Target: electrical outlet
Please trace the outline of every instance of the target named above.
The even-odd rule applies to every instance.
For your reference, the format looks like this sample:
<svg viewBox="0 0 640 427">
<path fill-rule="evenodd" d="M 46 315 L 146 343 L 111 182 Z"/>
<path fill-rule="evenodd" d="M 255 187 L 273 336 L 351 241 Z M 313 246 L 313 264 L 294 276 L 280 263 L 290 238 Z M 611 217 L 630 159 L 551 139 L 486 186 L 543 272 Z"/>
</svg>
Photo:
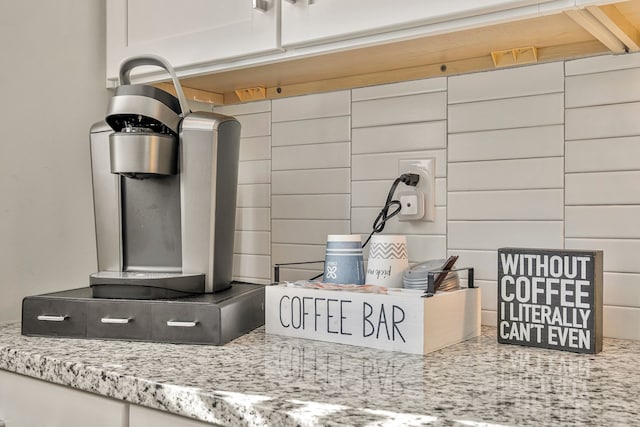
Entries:
<svg viewBox="0 0 640 427">
<path fill-rule="evenodd" d="M 411 221 L 420 220 L 433 222 L 435 219 L 435 158 L 428 158 L 424 159 L 400 159 L 398 163 L 398 175 L 406 173 L 415 173 L 420 175 L 420 179 L 417 186 L 412 187 L 402 183 L 398 186 L 397 198 L 401 204 L 401 210 L 398 216 L 399 221 Z"/>
</svg>

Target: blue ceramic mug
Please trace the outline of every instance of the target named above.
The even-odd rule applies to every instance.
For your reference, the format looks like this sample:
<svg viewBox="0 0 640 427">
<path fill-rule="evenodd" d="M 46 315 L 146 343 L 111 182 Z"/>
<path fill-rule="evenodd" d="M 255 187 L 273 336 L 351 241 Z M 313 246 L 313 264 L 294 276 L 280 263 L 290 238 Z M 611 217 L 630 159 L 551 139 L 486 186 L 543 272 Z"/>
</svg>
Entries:
<svg viewBox="0 0 640 427">
<path fill-rule="evenodd" d="M 324 274 L 323 280 L 325 283 L 346 284 L 354 284 L 361 285 L 365 283 L 365 277 L 363 256 L 360 235 L 329 235 L 327 239 Z"/>
</svg>

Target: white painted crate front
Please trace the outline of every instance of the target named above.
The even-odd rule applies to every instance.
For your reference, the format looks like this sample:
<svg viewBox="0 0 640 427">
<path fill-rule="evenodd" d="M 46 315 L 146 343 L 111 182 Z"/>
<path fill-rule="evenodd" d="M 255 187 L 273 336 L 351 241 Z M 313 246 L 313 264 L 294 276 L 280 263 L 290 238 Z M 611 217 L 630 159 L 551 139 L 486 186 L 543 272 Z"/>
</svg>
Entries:
<svg viewBox="0 0 640 427">
<path fill-rule="evenodd" d="M 388 294 L 383 294 L 311 289 L 275 285 L 266 287 L 266 304 L 265 321 L 266 333 L 340 343 L 415 354 L 425 354 L 480 335 L 481 295 L 479 288 L 461 289 L 456 291 L 439 293 L 429 298 L 422 298 L 419 292 L 401 289 L 390 290 Z"/>
</svg>

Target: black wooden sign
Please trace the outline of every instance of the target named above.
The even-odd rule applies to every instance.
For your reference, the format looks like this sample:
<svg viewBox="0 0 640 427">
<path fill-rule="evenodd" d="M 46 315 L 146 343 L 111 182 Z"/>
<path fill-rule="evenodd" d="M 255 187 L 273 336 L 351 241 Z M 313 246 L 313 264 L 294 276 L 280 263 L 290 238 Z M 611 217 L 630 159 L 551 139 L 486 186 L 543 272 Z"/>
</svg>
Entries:
<svg viewBox="0 0 640 427">
<path fill-rule="evenodd" d="M 603 251 L 502 248 L 498 250 L 498 305 L 497 310 L 498 342 L 594 354 L 602 351 L 602 323 L 603 311 L 602 294 L 603 272 Z"/>
</svg>

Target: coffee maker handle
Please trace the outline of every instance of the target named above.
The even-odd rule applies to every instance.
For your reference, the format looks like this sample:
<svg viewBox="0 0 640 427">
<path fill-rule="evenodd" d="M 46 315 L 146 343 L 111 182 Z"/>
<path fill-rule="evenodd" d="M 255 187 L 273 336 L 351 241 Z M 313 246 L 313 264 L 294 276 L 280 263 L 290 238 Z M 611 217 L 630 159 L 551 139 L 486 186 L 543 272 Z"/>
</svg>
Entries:
<svg viewBox="0 0 640 427">
<path fill-rule="evenodd" d="M 132 69 L 139 66 L 154 65 L 165 69 L 170 75 L 175 88 L 182 112 L 181 115 L 183 117 L 190 112 L 189 106 L 180 83 L 174 70 L 170 63 L 165 59 L 156 55 L 142 55 L 128 58 L 122 61 L 120 68 L 119 77 L 121 85 L 127 85 L 131 84 L 130 77 L 130 73 Z"/>
</svg>

